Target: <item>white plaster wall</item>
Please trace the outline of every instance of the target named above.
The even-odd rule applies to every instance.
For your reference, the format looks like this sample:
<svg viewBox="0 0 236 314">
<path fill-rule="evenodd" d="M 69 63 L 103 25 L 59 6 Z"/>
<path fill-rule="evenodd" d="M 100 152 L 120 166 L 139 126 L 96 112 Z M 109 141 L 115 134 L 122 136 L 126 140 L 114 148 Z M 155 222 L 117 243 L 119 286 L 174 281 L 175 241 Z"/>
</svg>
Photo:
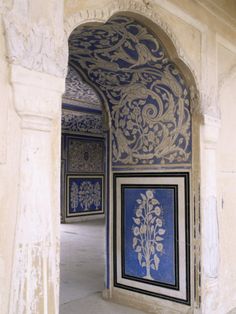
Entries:
<svg viewBox="0 0 236 314">
<path fill-rule="evenodd" d="M 219 217 L 219 234 L 220 256 L 219 281 L 218 292 L 219 290 L 219 313 L 226 313 L 236 306 L 236 255 L 235 251 L 236 239 L 236 230 L 235 226 L 236 216 L 236 195 L 235 191 L 236 173 L 236 143 L 235 139 L 236 125 L 236 64 L 236 46 L 235 50 L 229 45 L 218 44 L 218 71 L 220 79 L 219 98 L 219 102 L 221 114 L 221 127 L 217 150 L 218 164 L 218 195 Z"/>
</svg>

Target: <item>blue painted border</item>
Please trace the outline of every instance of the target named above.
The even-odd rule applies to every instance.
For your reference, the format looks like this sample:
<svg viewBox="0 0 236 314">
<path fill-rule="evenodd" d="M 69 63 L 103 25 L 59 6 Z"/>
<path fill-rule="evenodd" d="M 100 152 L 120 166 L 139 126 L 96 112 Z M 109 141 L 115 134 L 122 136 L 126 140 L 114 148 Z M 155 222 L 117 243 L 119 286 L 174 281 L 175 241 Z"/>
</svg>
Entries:
<svg viewBox="0 0 236 314">
<path fill-rule="evenodd" d="M 121 187 L 121 224 L 122 228 L 121 235 L 121 248 L 122 270 L 122 278 L 126 278 L 130 280 L 137 281 L 149 284 L 167 288 L 175 290 L 179 290 L 179 250 L 178 227 L 178 185 L 162 184 L 152 184 L 148 185 L 136 184 L 138 185 L 130 184 L 122 184 Z M 125 222 L 124 201 L 125 203 L 124 190 L 127 188 L 137 188 L 154 189 L 158 190 L 159 189 L 174 189 L 174 201 L 175 199 L 174 208 L 174 252 L 175 278 L 175 284 L 169 284 L 159 281 L 154 281 L 128 275 L 125 272 Z"/>
</svg>

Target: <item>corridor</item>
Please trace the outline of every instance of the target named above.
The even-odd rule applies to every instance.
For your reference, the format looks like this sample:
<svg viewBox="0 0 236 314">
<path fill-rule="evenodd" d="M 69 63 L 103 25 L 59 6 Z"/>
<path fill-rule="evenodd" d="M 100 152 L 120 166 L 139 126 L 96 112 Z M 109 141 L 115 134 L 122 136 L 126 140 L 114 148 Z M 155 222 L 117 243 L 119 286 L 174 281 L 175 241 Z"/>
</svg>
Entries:
<svg viewBox="0 0 236 314">
<path fill-rule="evenodd" d="M 145 314 L 140 311 L 102 300 L 101 294 L 104 287 L 104 251 L 105 239 L 104 220 L 99 220 L 68 224 L 61 224 L 61 260 L 60 269 L 61 273 L 60 294 L 60 314 Z"/>
</svg>

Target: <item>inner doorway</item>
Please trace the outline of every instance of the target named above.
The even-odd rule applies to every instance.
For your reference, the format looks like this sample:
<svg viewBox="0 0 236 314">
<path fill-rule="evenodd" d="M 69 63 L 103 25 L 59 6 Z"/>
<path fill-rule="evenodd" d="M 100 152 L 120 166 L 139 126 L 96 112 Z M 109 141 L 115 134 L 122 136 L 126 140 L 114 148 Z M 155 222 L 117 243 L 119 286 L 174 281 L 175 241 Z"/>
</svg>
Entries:
<svg viewBox="0 0 236 314">
<path fill-rule="evenodd" d="M 94 89 L 84 82 L 79 72 L 69 63 L 66 81 L 66 90 L 62 100 L 62 125 L 61 158 L 61 258 L 60 271 L 61 275 L 60 286 L 60 313 L 67 313 L 73 312 L 70 308 L 79 305 L 81 314 L 82 309 L 99 297 L 99 299 L 104 288 L 105 268 L 104 244 L 105 240 L 105 219 L 106 205 L 105 196 L 107 192 L 107 131 L 105 115 L 100 99 Z"/>
</svg>

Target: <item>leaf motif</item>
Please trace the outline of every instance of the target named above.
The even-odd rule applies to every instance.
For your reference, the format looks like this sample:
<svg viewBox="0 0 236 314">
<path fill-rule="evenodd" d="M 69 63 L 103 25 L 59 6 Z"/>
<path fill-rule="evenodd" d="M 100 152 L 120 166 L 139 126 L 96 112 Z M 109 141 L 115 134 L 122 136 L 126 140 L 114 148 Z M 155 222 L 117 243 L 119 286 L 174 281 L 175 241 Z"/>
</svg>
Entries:
<svg viewBox="0 0 236 314">
<path fill-rule="evenodd" d="M 153 208 L 153 205 L 151 204 L 149 204 L 148 208 L 150 212 Z"/>
<path fill-rule="evenodd" d="M 155 240 L 156 238 L 156 242 L 157 240 L 158 242 L 163 240 L 163 238 L 159 236 L 156 236 Z"/>
<path fill-rule="evenodd" d="M 154 264 L 151 264 L 151 268 L 154 270 L 156 270 Z"/>
<path fill-rule="evenodd" d="M 157 205 L 158 204 L 159 206 L 160 202 L 156 199 L 152 199 L 152 203 L 153 205 Z"/>
<path fill-rule="evenodd" d="M 158 231 L 159 235 L 164 235 L 165 233 L 165 229 L 160 228 Z"/>
<path fill-rule="evenodd" d="M 141 221 L 140 220 L 139 218 L 133 218 L 133 221 L 138 225 L 139 225 Z"/>
<path fill-rule="evenodd" d="M 146 145 L 147 146 L 147 150 L 148 152 L 148 141 L 145 137 L 143 140 L 144 145 Z"/>
<path fill-rule="evenodd" d="M 149 223 L 151 219 L 152 221 L 153 216 L 150 214 L 148 217 L 148 221 Z"/>
<path fill-rule="evenodd" d="M 158 217 L 159 216 L 161 212 L 161 208 L 158 206 L 156 206 L 155 209 L 155 213 Z"/>
<path fill-rule="evenodd" d="M 158 252 L 162 252 L 163 248 L 163 244 L 161 243 L 157 243 L 156 248 Z"/>
<path fill-rule="evenodd" d="M 140 204 L 143 202 L 139 199 L 137 199 L 137 203 Z"/>
<path fill-rule="evenodd" d="M 158 227 L 162 227 L 162 223 L 163 224 L 161 219 L 159 218 L 157 218 L 156 221 L 156 223 Z"/>
<path fill-rule="evenodd" d="M 146 201 L 146 196 L 142 193 L 141 192 L 141 196 L 144 201 Z"/>
<path fill-rule="evenodd" d="M 142 262 L 141 266 L 144 267 L 146 266 L 146 262 Z"/>
<path fill-rule="evenodd" d="M 140 253 L 138 253 L 138 259 L 140 266 L 142 262 L 142 254 Z"/>
<path fill-rule="evenodd" d="M 156 217 L 154 217 L 151 221 L 150 223 L 153 224 L 155 221 Z"/>
<path fill-rule="evenodd" d="M 137 245 L 138 241 L 136 237 L 134 237 L 133 240 L 133 248 Z"/>
<path fill-rule="evenodd" d="M 154 261 L 155 269 L 158 270 L 160 260 L 158 256 L 155 254 L 154 257 Z"/>
<path fill-rule="evenodd" d="M 137 252 L 141 252 L 141 247 L 142 246 L 138 245 L 135 250 Z"/>
</svg>

